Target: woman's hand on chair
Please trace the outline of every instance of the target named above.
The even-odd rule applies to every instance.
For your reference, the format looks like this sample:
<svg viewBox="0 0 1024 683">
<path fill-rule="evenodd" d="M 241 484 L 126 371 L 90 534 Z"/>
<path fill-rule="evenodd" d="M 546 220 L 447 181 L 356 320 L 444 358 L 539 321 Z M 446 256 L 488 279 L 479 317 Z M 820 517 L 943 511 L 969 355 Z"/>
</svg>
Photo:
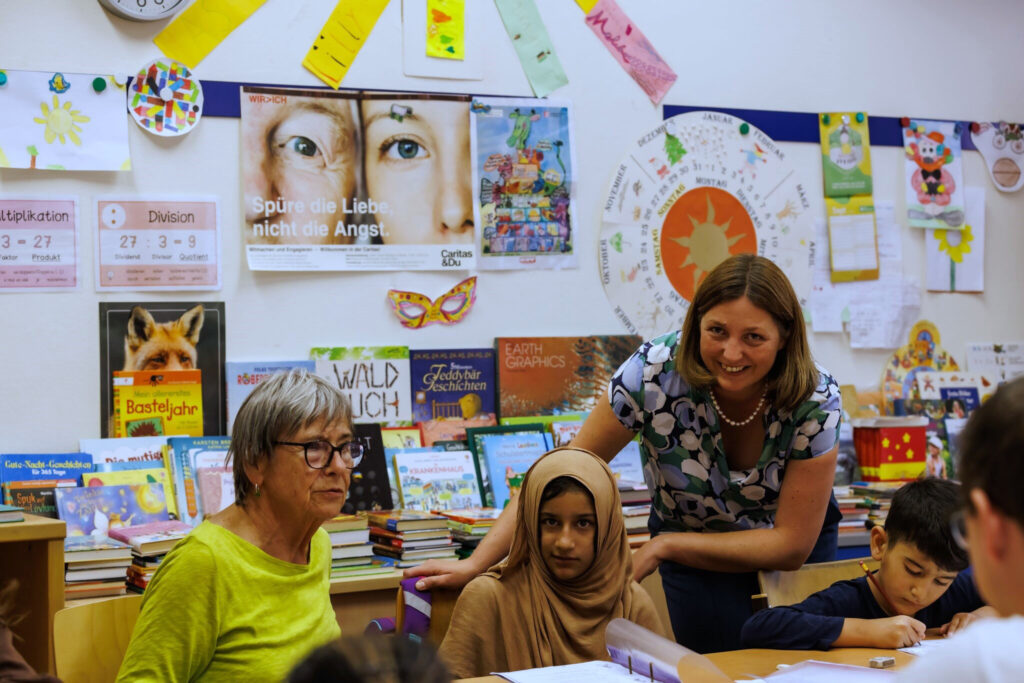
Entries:
<svg viewBox="0 0 1024 683">
<path fill-rule="evenodd" d="M 660 546 L 659 537 L 655 537 L 645 543 L 638 549 L 634 553 L 632 558 L 633 564 L 633 577 L 635 581 L 639 582 L 656 570 L 663 559 L 659 556 Z"/>
<path fill-rule="evenodd" d="M 416 584 L 416 589 L 422 591 L 437 588 L 444 588 L 457 589 L 462 588 L 486 568 L 480 568 L 468 558 L 464 560 L 429 560 L 420 565 L 404 569 L 403 578 L 422 577 Z"/>
</svg>

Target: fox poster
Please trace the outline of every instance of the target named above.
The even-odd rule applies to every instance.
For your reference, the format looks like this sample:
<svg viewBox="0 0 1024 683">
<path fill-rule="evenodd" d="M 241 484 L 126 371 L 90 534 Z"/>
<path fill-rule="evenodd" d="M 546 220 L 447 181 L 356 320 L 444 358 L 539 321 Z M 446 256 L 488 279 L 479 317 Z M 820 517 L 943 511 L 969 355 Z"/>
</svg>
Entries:
<svg viewBox="0 0 1024 683">
<path fill-rule="evenodd" d="M 102 437 L 111 436 L 113 401 L 113 371 L 201 370 L 204 436 L 226 435 L 225 376 L 225 310 L 223 302 L 103 302 L 99 302 L 100 354 L 100 433 Z"/>
</svg>

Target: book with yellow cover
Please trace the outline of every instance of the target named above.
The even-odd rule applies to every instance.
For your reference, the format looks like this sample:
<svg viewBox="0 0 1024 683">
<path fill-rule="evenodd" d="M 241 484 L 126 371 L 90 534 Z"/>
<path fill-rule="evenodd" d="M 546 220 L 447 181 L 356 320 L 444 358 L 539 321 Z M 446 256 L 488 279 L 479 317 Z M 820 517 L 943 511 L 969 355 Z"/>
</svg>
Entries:
<svg viewBox="0 0 1024 683">
<path fill-rule="evenodd" d="M 113 371 L 114 408 L 113 437 L 153 435 L 155 419 L 159 421 L 163 435 L 203 436 L 203 407 L 201 377 L 201 370 Z"/>
</svg>

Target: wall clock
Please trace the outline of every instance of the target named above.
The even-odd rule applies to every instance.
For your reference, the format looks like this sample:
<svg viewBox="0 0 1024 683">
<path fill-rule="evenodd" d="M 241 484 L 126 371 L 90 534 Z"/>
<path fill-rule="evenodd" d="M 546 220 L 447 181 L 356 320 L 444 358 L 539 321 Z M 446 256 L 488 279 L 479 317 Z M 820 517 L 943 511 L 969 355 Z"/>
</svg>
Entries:
<svg viewBox="0 0 1024 683">
<path fill-rule="evenodd" d="M 165 19 L 173 15 L 186 4 L 186 0 L 98 0 L 104 9 L 121 18 L 138 21 L 153 21 Z"/>
</svg>

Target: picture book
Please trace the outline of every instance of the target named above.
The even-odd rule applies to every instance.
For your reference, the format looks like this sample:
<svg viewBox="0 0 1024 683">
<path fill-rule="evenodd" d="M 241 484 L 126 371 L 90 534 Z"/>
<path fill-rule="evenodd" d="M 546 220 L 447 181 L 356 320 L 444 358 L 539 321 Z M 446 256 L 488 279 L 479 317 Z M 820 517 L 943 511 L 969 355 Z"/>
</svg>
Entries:
<svg viewBox="0 0 1024 683">
<path fill-rule="evenodd" d="M 468 420 L 481 415 L 488 415 L 494 419 L 496 410 L 495 401 L 496 392 L 493 348 L 474 349 L 410 350 L 410 367 L 412 398 L 412 419 L 417 422 L 436 420 L 459 419 Z"/>
<path fill-rule="evenodd" d="M 626 485 L 631 488 L 637 486 L 645 486 L 645 478 L 641 454 L 638 441 L 633 440 L 608 463 L 620 488 Z"/>
<path fill-rule="evenodd" d="M 315 373 L 336 386 L 347 395 L 351 403 L 354 423 L 382 423 L 392 426 L 411 425 L 409 348 L 405 346 L 381 346 L 376 347 L 314 347 L 311 351 L 311 357 L 315 362 Z"/>
<path fill-rule="evenodd" d="M 546 430 L 550 430 L 551 425 L 557 422 L 574 421 L 578 420 L 583 422 L 589 413 L 581 412 L 572 412 L 566 413 L 547 415 L 502 416 L 499 420 L 499 424 L 503 426 L 514 426 L 518 425 L 540 423 Z"/>
<path fill-rule="evenodd" d="M 347 514 L 377 510 L 391 509 L 398 502 L 392 498 L 388 472 L 388 466 L 382 441 L 380 424 L 355 424 L 355 434 L 364 444 L 364 453 L 362 461 L 352 472 L 352 477 L 346 500 L 341 512 Z"/>
<path fill-rule="evenodd" d="M 489 474 L 482 447 L 483 439 L 487 436 L 497 434 L 517 434 L 530 433 L 543 435 L 547 433 L 544 425 L 538 422 L 506 426 L 493 426 L 467 429 L 467 442 L 470 450 L 473 454 L 480 486 L 483 504 L 488 507 L 495 507 L 493 490 L 491 486 Z"/>
<path fill-rule="evenodd" d="M 496 339 L 498 383 L 501 417 L 539 415 L 553 415 L 572 412 L 589 412 L 606 393 L 608 382 L 616 370 L 643 342 L 637 335 L 613 335 L 580 337 L 509 337 Z"/>
<path fill-rule="evenodd" d="M 549 450 L 549 444 L 544 434 L 523 433 L 521 434 L 497 434 L 487 435 L 482 438 L 481 445 L 495 507 L 500 509 L 505 507 L 521 486 L 523 478 L 530 467 L 539 457 Z"/>
<path fill-rule="evenodd" d="M 203 436 L 203 404 L 201 374 L 199 370 L 162 370 L 158 371 L 114 371 L 113 376 L 114 405 L 111 437 L 130 437 L 164 435 Z"/>
<path fill-rule="evenodd" d="M 235 494 L 233 468 L 225 466 L 216 466 L 212 467 L 197 467 L 195 473 L 200 503 L 199 506 L 205 516 L 214 514 L 233 504 L 235 500 Z"/>
<path fill-rule="evenodd" d="M 122 470 L 118 471 L 86 473 L 82 475 L 82 486 L 102 486 L 132 484 L 159 483 L 163 485 L 166 496 L 168 513 L 177 516 L 177 508 L 167 470 L 163 467 L 161 462 L 159 468 Z"/>
<path fill-rule="evenodd" d="M 326 531 L 331 532 L 345 531 L 355 529 L 364 529 L 368 528 L 368 523 L 365 516 L 350 514 L 340 514 L 321 525 Z"/>
<path fill-rule="evenodd" d="M 150 521 L 120 528 L 111 528 L 110 533 L 111 538 L 128 544 L 136 554 L 144 556 L 166 553 L 182 538 L 192 530 L 191 526 L 177 520 Z"/>
<path fill-rule="evenodd" d="M 169 370 L 180 368 L 200 370 L 202 384 L 200 404 L 203 410 L 202 427 L 194 432 L 195 436 L 225 434 L 227 430 L 225 392 L 225 302 L 206 301 L 202 302 L 150 301 L 146 302 L 99 302 L 100 358 L 100 437 L 113 436 L 111 417 L 114 409 L 112 376 L 114 371 Z M 140 415 L 135 419 L 146 420 L 154 416 Z M 171 350 L 178 352 L 176 359 L 171 356 Z M 164 434 L 182 433 L 165 431 Z"/>
<path fill-rule="evenodd" d="M 459 523 L 471 525 L 492 525 L 496 522 L 502 511 L 501 509 L 482 507 L 474 507 L 472 508 L 457 508 L 446 510 L 439 510 L 435 512 L 449 519 Z"/>
<path fill-rule="evenodd" d="M 202 521 L 204 513 L 198 493 L 196 470 L 202 467 L 222 467 L 227 465 L 228 450 L 230 446 L 230 438 L 225 436 L 214 437 L 172 437 L 168 440 L 169 452 L 174 481 L 173 487 L 179 519 L 193 526 Z"/>
<path fill-rule="evenodd" d="M 131 558 L 130 547 L 125 543 L 112 539 L 107 536 L 95 535 L 69 536 L 64 539 L 65 561 L 69 563 L 91 562 L 117 560 L 127 560 Z"/>
<path fill-rule="evenodd" d="M 411 448 L 423 446 L 422 435 L 419 426 L 413 427 L 383 427 L 381 430 L 382 443 L 385 449 L 392 448 Z"/>
<path fill-rule="evenodd" d="M 59 517 L 67 524 L 67 536 L 93 535 L 106 536 L 115 528 L 169 519 L 163 485 L 158 483 L 145 484 L 59 488 L 55 489 Z"/>
<path fill-rule="evenodd" d="M 86 453 L 61 453 L 59 454 L 0 454 L 0 484 L 18 481 L 65 479 L 80 481 L 81 473 L 93 471 L 93 459 Z"/>
<path fill-rule="evenodd" d="M 472 452 L 466 451 L 432 451 L 417 453 L 401 451 L 394 455 L 394 464 L 403 508 L 426 511 L 481 506 L 481 499 Z"/>
<path fill-rule="evenodd" d="M 296 360 L 294 361 L 226 361 L 225 366 L 227 413 L 227 429 L 226 434 L 230 434 L 236 416 L 240 407 L 244 401 L 257 385 L 264 379 L 276 373 L 298 368 L 304 369 L 310 372 L 315 372 L 315 362 L 308 360 Z"/>
<path fill-rule="evenodd" d="M 3 484 L 3 503 L 23 508 L 27 513 L 50 518 L 58 518 L 55 495 L 55 488 L 59 486 L 72 487 L 78 483 L 72 479 L 53 479 L 47 480 L 13 481 Z"/>
<path fill-rule="evenodd" d="M 24 520 L 24 511 L 21 507 L 5 504 L 0 504 L 0 523 L 6 523 L 19 522 Z"/>
<path fill-rule="evenodd" d="M 497 423 L 493 415 L 488 413 L 481 413 L 469 419 L 455 419 L 433 420 L 419 423 L 423 437 L 423 446 L 430 446 L 442 441 L 466 441 L 466 429 L 480 427 L 495 426 Z"/>
<path fill-rule="evenodd" d="M 137 437 L 81 439 L 79 443 L 80 451 L 91 455 L 94 464 L 98 466 L 103 463 L 124 462 L 153 461 L 163 466 L 163 448 L 167 443 L 167 436 L 148 436 L 146 437 Z"/>
<path fill-rule="evenodd" d="M 447 523 L 446 518 L 425 512 L 397 509 L 371 512 L 367 515 L 369 524 L 373 527 L 377 527 L 391 531 L 400 531 L 426 529 L 447 529 Z"/>
<path fill-rule="evenodd" d="M 552 446 L 555 448 L 568 446 L 573 439 L 583 426 L 583 421 L 578 419 L 573 421 L 555 421 L 550 423 L 550 428 L 552 436 Z"/>
<path fill-rule="evenodd" d="M 397 506 L 401 506 L 401 499 L 398 484 L 398 480 L 394 465 L 395 461 L 394 456 L 398 453 L 414 453 L 437 452 L 448 450 L 464 450 L 465 446 L 460 449 L 449 449 L 433 446 L 421 446 L 423 447 L 405 448 L 385 448 L 385 457 L 387 465 L 389 482 L 393 504 Z"/>
</svg>

